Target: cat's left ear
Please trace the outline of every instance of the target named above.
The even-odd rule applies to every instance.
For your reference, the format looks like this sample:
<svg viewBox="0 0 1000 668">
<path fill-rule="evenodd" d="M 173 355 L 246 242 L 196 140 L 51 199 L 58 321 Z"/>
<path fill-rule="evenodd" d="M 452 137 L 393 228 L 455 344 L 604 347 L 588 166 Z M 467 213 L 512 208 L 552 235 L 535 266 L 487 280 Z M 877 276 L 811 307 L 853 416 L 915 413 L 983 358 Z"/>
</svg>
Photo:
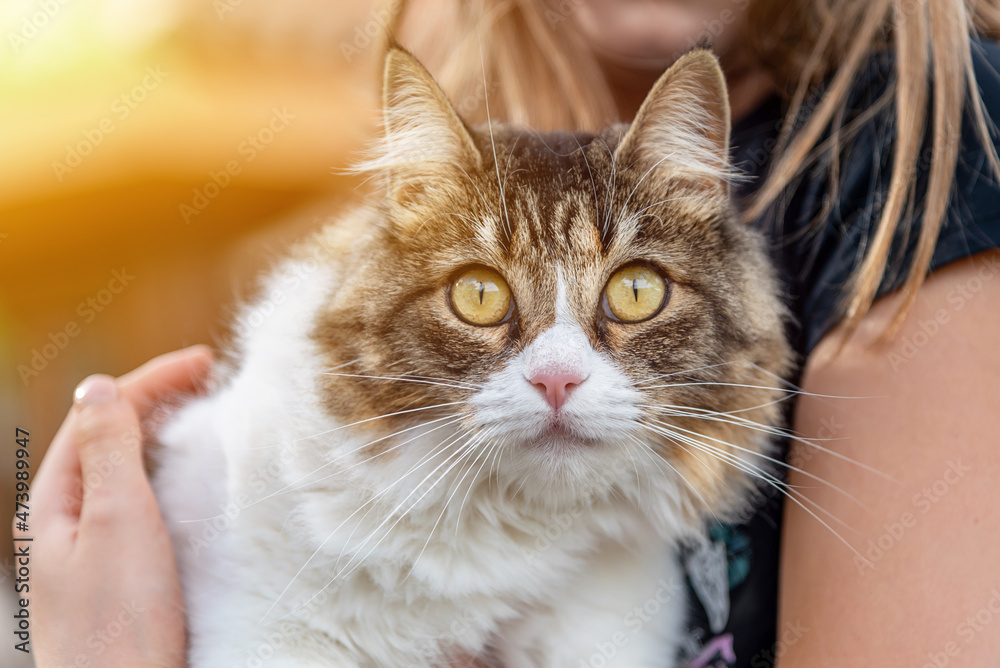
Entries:
<svg viewBox="0 0 1000 668">
<path fill-rule="evenodd" d="M 408 209 L 419 208 L 431 204 L 464 179 L 463 172 L 469 173 L 480 166 L 481 157 L 467 128 L 441 89 L 424 67 L 411 54 L 400 48 L 392 47 L 385 59 L 383 86 L 383 113 L 384 135 L 372 158 L 361 166 L 361 170 L 381 172 L 387 179 L 389 202 Z"/>
<path fill-rule="evenodd" d="M 728 180 L 732 177 L 729 156 L 730 111 L 725 80 L 716 58 L 709 51 L 698 49 L 683 55 L 662 75 L 645 99 L 633 122 L 620 143 L 615 155 L 617 164 L 635 164 L 642 174 L 657 174 L 665 178 L 680 178 L 700 188 L 724 193 L 728 191 Z"/>
</svg>

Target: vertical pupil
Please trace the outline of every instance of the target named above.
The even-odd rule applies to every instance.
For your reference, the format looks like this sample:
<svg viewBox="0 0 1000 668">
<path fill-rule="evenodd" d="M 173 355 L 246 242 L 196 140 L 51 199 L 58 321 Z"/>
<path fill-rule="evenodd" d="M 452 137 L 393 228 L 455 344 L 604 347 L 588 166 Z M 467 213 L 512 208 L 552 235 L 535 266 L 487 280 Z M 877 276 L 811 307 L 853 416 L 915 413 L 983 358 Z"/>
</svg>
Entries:
<svg viewBox="0 0 1000 668">
<path fill-rule="evenodd" d="M 481 305 L 483 304 L 485 287 L 484 283 L 480 280 L 477 284 L 479 296 L 479 300 Z"/>
<path fill-rule="evenodd" d="M 638 283 L 637 279 L 633 279 L 632 284 L 635 301 L 638 302 Z"/>
</svg>

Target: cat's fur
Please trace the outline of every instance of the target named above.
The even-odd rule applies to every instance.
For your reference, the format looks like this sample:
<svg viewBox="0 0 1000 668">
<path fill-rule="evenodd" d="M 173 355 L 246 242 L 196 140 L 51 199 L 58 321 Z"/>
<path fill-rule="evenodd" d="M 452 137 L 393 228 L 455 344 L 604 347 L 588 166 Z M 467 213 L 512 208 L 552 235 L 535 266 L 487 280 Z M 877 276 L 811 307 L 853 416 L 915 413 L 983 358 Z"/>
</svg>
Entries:
<svg viewBox="0 0 1000 668">
<path fill-rule="evenodd" d="M 699 535 L 705 520 L 744 509 L 749 487 L 747 472 L 767 448 L 767 430 L 779 420 L 780 381 L 790 359 L 774 280 L 758 236 L 738 222 L 728 198 L 728 110 L 724 82 L 714 57 L 701 50 L 686 55 L 659 80 L 633 123 L 596 134 L 539 134 L 508 126 L 467 129 L 426 71 L 402 50 L 391 50 L 385 67 L 385 139 L 365 168 L 385 178 L 380 206 L 357 212 L 304 244 L 267 280 L 260 304 L 244 311 L 236 363 L 211 394 L 182 408 L 165 429 L 155 486 L 174 539 L 185 586 L 192 666 L 440 667 L 461 659 L 514 668 L 585 666 L 611 652 L 606 665 L 629 668 L 670 666 L 686 609 L 676 551 L 679 541 Z M 670 279 L 669 301 L 659 314 L 643 323 L 615 323 L 602 307 L 603 289 L 613 271 L 634 260 L 660 266 Z M 456 271 L 471 264 L 492 267 L 509 283 L 515 306 L 510 321 L 489 328 L 466 324 L 449 308 L 447 288 Z M 556 414 L 526 375 L 537 364 L 571 366 L 585 376 Z"/>
</svg>

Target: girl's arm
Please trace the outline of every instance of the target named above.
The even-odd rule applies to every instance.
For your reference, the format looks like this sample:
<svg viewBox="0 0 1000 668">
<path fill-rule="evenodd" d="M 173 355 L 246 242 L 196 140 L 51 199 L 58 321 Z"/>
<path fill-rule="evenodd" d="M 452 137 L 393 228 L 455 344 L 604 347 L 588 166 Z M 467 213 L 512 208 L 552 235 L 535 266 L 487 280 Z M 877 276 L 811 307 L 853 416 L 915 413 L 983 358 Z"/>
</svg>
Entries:
<svg viewBox="0 0 1000 668">
<path fill-rule="evenodd" d="M 837 355 L 843 333 L 837 330 L 826 336 L 808 360 L 803 381 L 805 392 L 851 398 L 800 397 L 794 428 L 807 439 L 891 476 L 895 483 L 837 458 L 799 447 L 791 462 L 859 499 L 869 510 L 801 473 L 790 472 L 789 483 L 844 524 L 819 515 L 861 554 L 857 556 L 824 526 L 793 502 L 786 502 L 783 542 L 777 654 L 780 668 L 858 665 L 903 666 L 987 666 L 1000 655 L 1000 251 L 991 251 L 948 266 L 929 276 L 898 335 L 887 346 L 872 345 L 901 302 L 896 293 L 880 300 L 865 318 L 857 335 Z"/>
</svg>

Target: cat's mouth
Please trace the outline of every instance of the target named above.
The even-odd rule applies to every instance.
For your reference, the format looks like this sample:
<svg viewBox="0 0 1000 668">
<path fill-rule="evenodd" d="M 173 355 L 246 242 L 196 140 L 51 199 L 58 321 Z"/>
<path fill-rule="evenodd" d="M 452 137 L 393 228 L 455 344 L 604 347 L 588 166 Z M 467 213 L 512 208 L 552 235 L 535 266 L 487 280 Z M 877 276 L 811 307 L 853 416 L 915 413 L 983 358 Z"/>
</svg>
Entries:
<svg viewBox="0 0 1000 668">
<path fill-rule="evenodd" d="M 560 447 L 583 447 L 596 444 L 598 440 L 582 433 L 575 429 L 564 419 L 557 415 L 552 417 L 547 426 L 529 443 L 533 447 L 545 448 Z"/>
</svg>

